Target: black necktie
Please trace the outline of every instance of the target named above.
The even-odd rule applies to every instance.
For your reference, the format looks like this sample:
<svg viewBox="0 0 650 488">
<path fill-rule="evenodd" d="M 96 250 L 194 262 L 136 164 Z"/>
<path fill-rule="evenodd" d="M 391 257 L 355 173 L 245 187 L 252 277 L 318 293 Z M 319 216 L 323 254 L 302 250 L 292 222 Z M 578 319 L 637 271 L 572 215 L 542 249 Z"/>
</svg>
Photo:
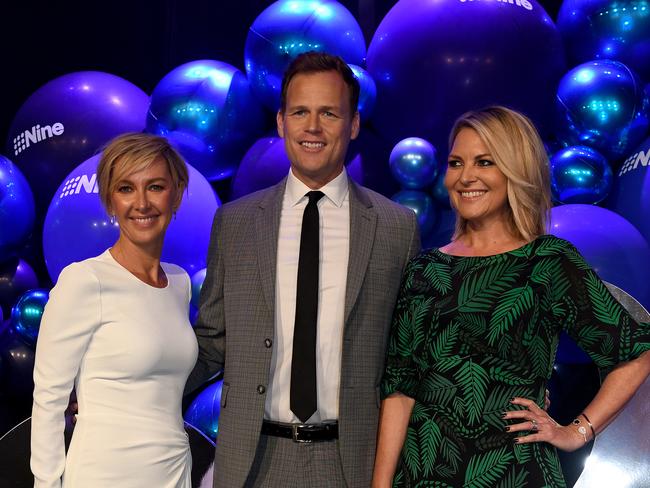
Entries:
<svg viewBox="0 0 650 488">
<path fill-rule="evenodd" d="M 306 422 L 317 409 L 316 364 L 316 348 L 317 326 L 319 270 L 319 214 L 317 203 L 324 195 L 321 191 L 311 191 L 307 193 L 309 201 L 303 213 L 297 281 L 296 310 L 293 340 L 290 397 L 290 409 L 302 422 Z"/>
</svg>

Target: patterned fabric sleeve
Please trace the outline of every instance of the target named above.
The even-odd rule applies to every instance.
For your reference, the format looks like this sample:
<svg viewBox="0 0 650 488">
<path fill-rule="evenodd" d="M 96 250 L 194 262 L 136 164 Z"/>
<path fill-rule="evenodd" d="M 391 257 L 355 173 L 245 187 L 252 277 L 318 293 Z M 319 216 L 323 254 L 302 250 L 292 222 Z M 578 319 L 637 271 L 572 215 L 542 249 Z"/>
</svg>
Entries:
<svg viewBox="0 0 650 488">
<path fill-rule="evenodd" d="M 400 392 L 411 397 L 415 397 L 417 386 L 419 382 L 419 374 L 413 355 L 413 335 L 420 326 L 422 318 L 418 316 L 418 306 L 426 298 L 416 285 L 417 281 L 416 275 L 420 267 L 417 256 L 410 262 L 406 268 L 399 294 L 394 314 L 389 337 L 386 366 L 381 386 L 382 399 L 396 392 Z"/>
<path fill-rule="evenodd" d="M 619 363 L 635 359 L 645 351 L 650 350 L 650 323 L 638 323 L 612 295 L 593 269 L 589 266 L 576 248 L 567 243 L 566 253 L 562 262 L 562 272 L 556 285 L 565 291 L 555 305 L 564 319 L 563 327 L 582 349 L 588 354 L 603 373 L 608 373 Z"/>
</svg>

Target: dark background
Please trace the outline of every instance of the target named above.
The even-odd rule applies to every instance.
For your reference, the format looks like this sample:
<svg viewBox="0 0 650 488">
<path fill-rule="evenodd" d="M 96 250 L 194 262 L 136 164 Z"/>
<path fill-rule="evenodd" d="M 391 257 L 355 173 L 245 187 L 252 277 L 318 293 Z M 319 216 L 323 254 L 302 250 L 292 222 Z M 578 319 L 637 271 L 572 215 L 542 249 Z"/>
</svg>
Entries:
<svg viewBox="0 0 650 488">
<path fill-rule="evenodd" d="M 267 0 L 132 0 L 89 1 L 3 0 L 0 9 L 0 51 L 2 88 L 0 92 L 0 134 L 3 152 L 9 128 L 14 115 L 30 94 L 51 79 L 73 71 L 95 70 L 108 72 L 125 78 L 149 94 L 161 78 L 174 67 L 191 60 L 212 59 L 226 62 L 243 70 L 243 52 L 248 29 L 255 19 L 273 1 Z M 360 23 L 368 46 L 376 28 L 384 16 L 396 2 L 392 0 L 341 0 Z M 542 4 L 554 20 L 559 8 L 560 0 L 541 0 Z"/>
</svg>

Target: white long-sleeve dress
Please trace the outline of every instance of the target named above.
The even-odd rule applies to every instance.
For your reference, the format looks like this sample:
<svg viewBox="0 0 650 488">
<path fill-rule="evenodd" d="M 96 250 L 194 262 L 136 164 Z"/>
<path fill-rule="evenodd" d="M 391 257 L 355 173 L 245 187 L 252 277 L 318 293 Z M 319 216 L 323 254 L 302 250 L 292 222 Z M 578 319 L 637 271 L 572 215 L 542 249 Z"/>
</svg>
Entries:
<svg viewBox="0 0 650 488">
<path fill-rule="evenodd" d="M 32 417 L 31 466 L 37 488 L 105 488 L 181 488 L 190 487 L 191 457 L 182 419 L 181 402 L 185 382 L 196 361 L 197 343 L 188 318 L 190 283 L 187 273 L 178 266 L 161 263 L 169 281 L 166 288 L 156 288 L 144 283 L 124 268 L 107 251 L 97 257 L 73 264 L 63 270 L 44 311 L 36 350 L 34 403 Z M 64 450 L 64 414 L 73 385 L 76 389 L 79 410 L 74 435 L 66 458 Z"/>
</svg>

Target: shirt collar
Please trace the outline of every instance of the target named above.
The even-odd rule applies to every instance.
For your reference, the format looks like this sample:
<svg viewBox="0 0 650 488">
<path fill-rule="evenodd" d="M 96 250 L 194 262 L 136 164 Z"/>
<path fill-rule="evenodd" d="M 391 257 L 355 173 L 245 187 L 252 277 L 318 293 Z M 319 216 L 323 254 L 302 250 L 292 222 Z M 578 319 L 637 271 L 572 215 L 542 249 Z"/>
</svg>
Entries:
<svg viewBox="0 0 650 488">
<path fill-rule="evenodd" d="M 347 171 L 344 168 L 339 175 L 318 190 L 323 192 L 328 199 L 337 207 L 341 207 L 349 191 Z M 290 169 L 287 179 L 285 192 L 289 199 L 290 206 L 294 206 L 300 202 L 311 189 L 296 177 Z"/>
</svg>

